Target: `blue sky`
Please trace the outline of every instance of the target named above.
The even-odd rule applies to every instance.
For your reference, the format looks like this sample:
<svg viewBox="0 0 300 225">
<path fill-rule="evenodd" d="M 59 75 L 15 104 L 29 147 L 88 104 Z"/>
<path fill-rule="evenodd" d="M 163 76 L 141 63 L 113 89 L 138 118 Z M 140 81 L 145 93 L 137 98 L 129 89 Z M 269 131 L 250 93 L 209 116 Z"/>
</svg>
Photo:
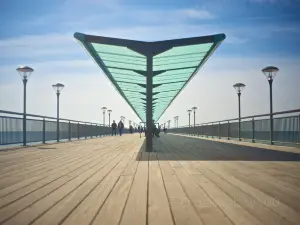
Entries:
<svg viewBox="0 0 300 225">
<path fill-rule="evenodd" d="M 294 0 L 185 0 L 181 1 L 161 0 L 144 1 L 130 0 L 72 0 L 54 0 L 50 1 L 30 0 L 2 0 L 0 7 L 0 108 L 21 112 L 21 100 L 20 82 L 14 69 L 21 64 L 29 64 L 36 70 L 29 82 L 32 87 L 29 91 L 29 112 L 40 114 L 54 115 L 55 105 L 53 94 L 45 90 L 49 82 L 63 81 L 66 85 L 65 94 L 70 98 L 67 107 L 62 108 L 62 115 L 76 119 L 98 121 L 100 105 L 115 108 L 117 119 L 121 113 L 135 121 L 135 116 L 125 102 L 121 99 L 103 74 L 72 36 L 75 32 L 141 40 L 157 40 L 225 33 L 227 38 L 211 59 L 166 112 L 161 120 L 171 119 L 176 112 L 182 119 L 178 123 L 187 124 L 186 109 L 191 105 L 200 105 L 199 122 L 236 117 L 235 98 L 231 83 L 238 82 L 253 83 L 252 87 L 246 87 L 248 105 L 243 114 L 264 113 L 268 110 L 266 84 L 260 72 L 261 68 L 270 64 L 276 64 L 281 69 L 278 80 L 278 91 L 273 94 L 279 99 L 275 104 L 275 110 L 283 110 L 297 107 L 300 108 L 300 103 L 295 98 L 295 94 L 299 96 L 298 90 L 300 53 L 300 0 Z M 46 100 L 54 104 L 41 108 L 36 106 Z M 230 101 L 225 103 L 221 99 L 225 92 Z M 74 99 L 79 88 L 87 97 L 81 95 Z M 103 96 L 103 92 L 110 93 L 111 99 L 109 100 Z M 88 110 L 78 109 L 78 105 L 84 105 Z M 263 88 L 260 96 L 256 88 Z M 256 100 L 261 96 L 266 96 L 265 100 Z M 217 112 L 223 107 L 223 115 Z M 12 96 L 9 102 L 5 96 Z M 224 93 L 214 92 L 217 89 Z M 198 96 L 196 99 L 190 96 Z"/>
</svg>

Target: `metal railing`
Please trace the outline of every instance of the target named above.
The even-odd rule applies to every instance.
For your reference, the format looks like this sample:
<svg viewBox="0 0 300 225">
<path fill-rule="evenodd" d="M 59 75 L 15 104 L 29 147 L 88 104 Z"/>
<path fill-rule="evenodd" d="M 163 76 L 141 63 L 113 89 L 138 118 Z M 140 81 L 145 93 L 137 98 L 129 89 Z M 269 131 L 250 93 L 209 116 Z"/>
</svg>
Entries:
<svg viewBox="0 0 300 225">
<path fill-rule="evenodd" d="M 111 128 L 102 124 L 93 123 L 89 122 L 79 121 L 68 119 L 60 118 L 59 125 L 59 140 L 73 140 L 75 139 L 99 137 L 109 135 L 111 134 Z M 31 114 L 26 114 L 26 143 L 40 142 L 45 143 L 48 141 L 52 141 L 57 140 L 57 118 Z M 23 113 L 0 110 L 0 145 L 6 145 L 23 143 Z"/>
<path fill-rule="evenodd" d="M 208 123 L 196 124 L 196 126 L 185 126 L 177 128 L 173 128 L 169 129 L 169 133 L 177 133 L 217 138 L 235 139 L 239 139 L 239 118 L 232 119 L 219 121 L 210 122 Z M 273 142 L 300 143 L 300 108 L 295 110 L 284 111 L 273 113 Z M 260 141 L 270 141 L 270 114 L 263 114 L 259 115 L 241 117 L 241 127 L 240 140 L 249 140 L 253 142 Z"/>
</svg>

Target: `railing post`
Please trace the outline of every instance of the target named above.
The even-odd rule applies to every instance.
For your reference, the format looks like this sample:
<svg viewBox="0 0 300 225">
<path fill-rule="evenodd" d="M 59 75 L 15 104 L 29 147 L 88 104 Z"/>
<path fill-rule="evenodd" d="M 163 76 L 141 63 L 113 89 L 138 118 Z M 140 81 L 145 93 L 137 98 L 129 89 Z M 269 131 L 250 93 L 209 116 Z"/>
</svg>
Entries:
<svg viewBox="0 0 300 225">
<path fill-rule="evenodd" d="M 46 139 L 45 135 L 46 129 L 46 125 L 45 118 L 43 118 L 43 144 L 45 144 Z"/>
<path fill-rule="evenodd" d="M 300 143 L 300 115 L 299 113 L 298 120 L 298 143 Z"/>
<path fill-rule="evenodd" d="M 228 140 L 230 140 L 230 122 L 228 120 Z"/>
<path fill-rule="evenodd" d="M 255 121 L 253 117 L 252 122 L 252 141 L 254 144 L 255 140 Z"/>
<path fill-rule="evenodd" d="M 85 139 L 87 138 L 87 124 L 85 122 L 84 127 Z"/>
<path fill-rule="evenodd" d="M 80 130 L 79 122 L 78 121 L 77 128 L 77 135 L 79 140 L 80 138 L 80 132 L 79 134 Z"/>
<path fill-rule="evenodd" d="M 71 139 L 71 122 L 69 120 L 68 128 L 69 138 L 69 142 Z"/>
<path fill-rule="evenodd" d="M 210 138 L 214 138 L 213 126 L 214 124 L 212 122 L 211 127 L 212 134 L 211 132 L 212 137 Z"/>
<path fill-rule="evenodd" d="M 220 121 L 218 124 L 218 131 L 219 139 L 221 139 L 220 132 Z"/>
<path fill-rule="evenodd" d="M 91 131 L 91 138 L 93 138 L 93 124 L 91 122 L 90 127 L 90 131 L 91 129 L 90 133 Z"/>
</svg>

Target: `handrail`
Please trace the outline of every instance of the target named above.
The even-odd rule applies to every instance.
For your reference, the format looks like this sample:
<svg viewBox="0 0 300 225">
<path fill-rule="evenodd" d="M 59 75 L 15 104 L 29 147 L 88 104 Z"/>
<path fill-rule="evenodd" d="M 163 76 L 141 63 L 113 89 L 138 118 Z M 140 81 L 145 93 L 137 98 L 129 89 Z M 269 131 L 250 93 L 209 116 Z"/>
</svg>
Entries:
<svg viewBox="0 0 300 225">
<path fill-rule="evenodd" d="M 85 123 L 98 125 L 102 126 L 106 126 L 105 125 L 96 123 L 81 121 L 69 119 L 59 118 L 59 120 L 70 121 L 80 123 Z M 26 112 L 26 116 L 33 117 L 43 118 L 48 119 L 52 119 L 56 120 L 58 118 L 54 117 L 44 116 L 32 114 L 27 114 Z M 24 114 L 25 113 L 14 112 L 12 111 L 0 110 L 0 113 L 6 114 L 10 114 L 23 116 Z"/>
<path fill-rule="evenodd" d="M 196 124 L 196 126 L 206 125 L 218 123 L 231 121 L 238 120 L 240 119 L 238 118 L 233 118 L 235 119 L 229 119 L 217 121 L 209 122 L 205 122 L 200 124 Z M 276 115 L 280 115 L 284 114 L 295 113 L 300 112 L 300 109 L 293 109 L 295 110 L 290 110 L 275 112 L 272 114 L 273 116 Z M 260 117 L 270 116 L 271 114 L 269 113 L 267 114 L 261 114 L 249 116 L 239 118 L 242 120 L 243 119 L 257 118 Z M 187 124 L 186 126 L 181 126 L 177 128 L 184 127 L 189 127 Z M 190 126 L 193 127 L 193 125 Z"/>
</svg>

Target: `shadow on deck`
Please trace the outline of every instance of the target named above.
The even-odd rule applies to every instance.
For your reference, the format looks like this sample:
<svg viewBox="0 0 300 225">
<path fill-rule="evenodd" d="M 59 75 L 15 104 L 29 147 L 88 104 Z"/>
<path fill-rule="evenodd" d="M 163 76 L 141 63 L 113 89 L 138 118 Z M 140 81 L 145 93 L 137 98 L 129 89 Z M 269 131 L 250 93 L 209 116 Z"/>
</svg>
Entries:
<svg viewBox="0 0 300 225">
<path fill-rule="evenodd" d="M 174 135 L 170 134 L 162 134 L 160 138 L 153 138 L 153 148 L 154 152 L 161 153 L 165 153 L 163 157 L 159 160 L 177 160 L 177 155 L 181 160 L 192 161 L 300 161 L 300 154 L 292 152 L 275 150 L 271 150 L 263 148 L 246 146 L 229 143 L 219 142 L 183 136 Z M 140 152 L 145 152 L 145 139 L 144 142 L 140 149 Z M 143 157 L 138 156 L 137 159 L 143 161 Z"/>
</svg>

